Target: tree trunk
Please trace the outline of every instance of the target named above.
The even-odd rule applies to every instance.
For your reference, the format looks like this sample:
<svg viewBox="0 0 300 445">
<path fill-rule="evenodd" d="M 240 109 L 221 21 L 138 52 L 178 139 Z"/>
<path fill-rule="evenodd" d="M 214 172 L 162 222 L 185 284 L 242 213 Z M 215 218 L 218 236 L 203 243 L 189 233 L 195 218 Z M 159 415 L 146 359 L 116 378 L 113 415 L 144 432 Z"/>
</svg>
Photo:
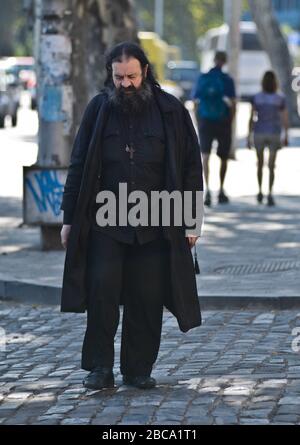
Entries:
<svg viewBox="0 0 300 445">
<path fill-rule="evenodd" d="M 133 4 L 132 0 L 118 0 L 112 2 L 108 0 L 75 0 L 73 10 L 73 24 L 71 37 L 72 43 L 72 67 L 73 65 L 72 77 L 74 108 L 74 121 L 71 136 L 73 138 L 79 125 L 83 110 L 90 99 L 102 89 L 106 74 L 104 53 L 114 45 L 122 41 L 129 40 L 137 41 L 137 32 L 135 19 L 133 13 Z"/>
<path fill-rule="evenodd" d="M 224 22 L 228 25 L 229 29 L 228 42 L 227 46 L 226 51 L 228 55 L 228 73 L 231 75 L 235 82 L 235 85 L 238 86 L 239 82 L 239 62 L 241 41 L 240 34 L 241 3 L 241 0 L 224 0 Z M 230 154 L 230 159 L 236 159 L 235 155 L 235 151 L 237 143 L 236 138 L 236 116 L 232 126 L 232 144 Z"/>
<path fill-rule="evenodd" d="M 229 74 L 233 77 L 237 85 L 238 83 L 240 47 L 241 46 L 240 31 L 241 6 L 241 0 L 224 0 L 224 19 L 225 23 L 229 26 L 229 32 L 228 45 L 226 49 L 228 56 L 228 70 Z"/>
<path fill-rule="evenodd" d="M 274 14 L 271 0 L 249 0 L 250 9 L 254 20 L 257 26 L 258 36 L 263 47 L 268 54 L 274 70 L 278 76 L 282 91 L 285 93 L 290 117 L 290 121 L 293 126 L 300 126 L 300 121 L 298 112 L 297 97 L 291 88 L 292 80 L 292 72 L 293 66 L 288 47 L 277 20 L 276 19 Z"/>
<path fill-rule="evenodd" d="M 18 11 L 19 2 L 17 2 L 17 5 L 12 2 L 7 1 L 5 2 L 1 2 L 0 25 L 0 57 L 9 57 L 14 55 L 15 45 L 15 25 L 17 17 Z"/>
</svg>

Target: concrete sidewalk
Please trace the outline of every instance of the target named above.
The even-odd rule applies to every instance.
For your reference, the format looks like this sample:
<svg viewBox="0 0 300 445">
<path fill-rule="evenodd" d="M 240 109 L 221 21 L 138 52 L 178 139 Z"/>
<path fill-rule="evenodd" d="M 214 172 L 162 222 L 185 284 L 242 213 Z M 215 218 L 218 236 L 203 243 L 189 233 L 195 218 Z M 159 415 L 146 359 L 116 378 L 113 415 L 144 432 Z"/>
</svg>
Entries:
<svg viewBox="0 0 300 445">
<path fill-rule="evenodd" d="M 299 199 L 300 149 L 284 149 L 278 155 L 276 189 L 276 207 L 270 209 L 266 205 L 257 206 L 256 201 L 255 153 L 242 149 L 237 151 L 237 160 L 230 163 L 226 188 L 232 202 L 225 206 L 215 205 L 206 211 L 203 236 L 197 244 L 198 257 L 202 274 L 197 277 L 200 300 L 204 307 L 231 307 L 252 304 L 269 305 L 282 308 L 300 306 L 300 212 Z M 21 199 L 1 197 L 0 202 L 1 213 L 0 222 L 0 298 L 30 303 L 59 304 L 65 251 L 42 252 L 39 248 L 39 228 L 22 226 Z M 212 189 L 216 192 L 218 185 L 217 173 L 219 166 L 217 156 L 212 156 Z"/>
</svg>

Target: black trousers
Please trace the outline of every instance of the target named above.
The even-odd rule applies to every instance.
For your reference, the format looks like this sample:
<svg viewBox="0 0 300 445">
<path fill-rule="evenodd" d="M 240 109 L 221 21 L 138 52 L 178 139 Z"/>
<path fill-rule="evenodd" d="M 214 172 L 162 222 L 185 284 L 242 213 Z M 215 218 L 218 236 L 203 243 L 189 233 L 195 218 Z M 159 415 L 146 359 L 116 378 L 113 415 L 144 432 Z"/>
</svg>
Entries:
<svg viewBox="0 0 300 445">
<path fill-rule="evenodd" d="M 82 369 L 91 370 L 97 366 L 114 367 L 114 339 L 119 323 L 120 298 L 124 304 L 123 313 L 120 360 L 120 369 L 122 374 L 134 376 L 145 375 L 150 375 L 158 354 L 160 345 L 162 324 L 164 295 L 170 282 L 169 273 L 169 243 L 161 237 L 140 246 L 137 241 L 133 244 L 122 243 L 100 232 L 91 230 L 89 240 L 87 266 L 87 327 L 83 344 L 82 355 Z"/>
</svg>

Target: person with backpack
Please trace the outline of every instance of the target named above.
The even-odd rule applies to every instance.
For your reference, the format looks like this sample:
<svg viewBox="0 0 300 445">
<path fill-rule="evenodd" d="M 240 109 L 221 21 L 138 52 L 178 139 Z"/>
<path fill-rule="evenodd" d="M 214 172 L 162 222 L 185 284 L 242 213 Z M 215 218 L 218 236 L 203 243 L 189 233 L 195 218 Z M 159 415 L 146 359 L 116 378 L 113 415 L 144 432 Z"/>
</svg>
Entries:
<svg viewBox="0 0 300 445">
<path fill-rule="evenodd" d="M 199 75 L 192 94 L 192 98 L 196 103 L 197 117 L 200 143 L 203 160 L 203 165 L 206 184 L 206 191 L 204 203 L 207 207 L 211 205 L 211 194 L 209 186 L 209 160 L 213 142 L 216 139 L 218 143 L 217 154 L 221 160 L 220 177 L 220 189 L 217 201 L 221 204 L 228 203 L 229 199 L 224 191 L 224 183 L 227 170 L 227 163 L 230 153 L 232 141 L 232 124 L 236 111 L 236 94 L 234 80 L 227 74 L 222 71 L 227 62 L 227 54 L 223 51 L 217 51 L 215 55 L 215 66 L 207 73 Z"/>
<path fill-rule="evenodd" d="M 257 172 L 259 191 L 257 198 L 257 203 L 262 204 L 264 197 L 262 191 L 264 156 L 264 151 L 265 147 L 269 147 L 269 193 L 267 199 L 267 206 L 274 206 L 275 203 L 272 192 L 275 178 L 275 167 L 277 152 L 283 145 L 287 147 L 288 143 L 289 117 L 286 103 L 286 99 L 283 93 L 278 92 L 278 83 L 276 75 L 273 71 L 267 71 L 264 75 L 262 81 L 262 91 L 257 94 L 253 97 L 251 114 L 249 122 L 248 146 L 251 150 L 253 141 L 257 154 Z M 284 132 L 283 138 L 281 138 L 282 129 Z"/>
</svg>

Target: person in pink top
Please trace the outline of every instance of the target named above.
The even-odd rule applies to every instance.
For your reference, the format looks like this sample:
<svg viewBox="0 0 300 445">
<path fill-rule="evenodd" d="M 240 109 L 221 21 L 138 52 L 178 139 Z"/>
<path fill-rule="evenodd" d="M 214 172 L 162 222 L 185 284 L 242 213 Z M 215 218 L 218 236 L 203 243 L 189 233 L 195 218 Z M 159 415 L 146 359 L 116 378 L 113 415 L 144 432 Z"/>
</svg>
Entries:
<svg viewBox="0 0 300 445">
<path fill-rule="evenodd" d="M 264 148 L 269 147 L 269 192 L 266 203 L 270 206 L 274 206 L 275 204 L 272 192 L 275 178 L 275 168 L 277 152 L 283 146 L 288 146 L 288 138 L 289 120 L 285 97 L 282 93 L 278 91 L 278 81 L 274 71 L 267 71 L 264 75 L 262 81 L 262 91 L 257 94 L 253 97 L 251 113 L 249 124 L 248 146 L 251 150 L 253 141 L 257 154 L 257 172 L 259 191 L 257 198 L 258 203 L 262 203 L 264 198 L 262 191 L 263 170 L 264 160 Z"/>
</svg>

